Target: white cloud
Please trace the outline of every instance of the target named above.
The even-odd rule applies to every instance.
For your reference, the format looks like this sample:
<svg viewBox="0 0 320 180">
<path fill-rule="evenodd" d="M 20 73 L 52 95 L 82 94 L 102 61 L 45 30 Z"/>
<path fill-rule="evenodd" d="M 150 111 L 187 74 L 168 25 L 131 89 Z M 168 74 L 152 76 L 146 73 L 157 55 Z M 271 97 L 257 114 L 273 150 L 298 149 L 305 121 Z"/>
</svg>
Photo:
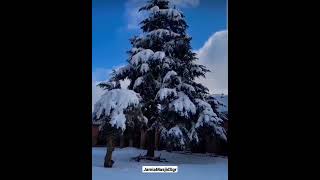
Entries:
<svg viewBox="0 0 320 180">
<path fill-rule="evenodd" d="M 109 77 L 113 70 L 118 70 L 120 68 L 125 66 L 125 64 L 119 64 L 121 65 L 113 66 L 113 67 L 109 69 L 103 68 L 96 68 L 92 73 L 92 80 L 95 81 L 104 81 L 108 80 Z"/>
<path fill-rule="evenodd" d="M 228 30 L 224 30 L 215 33 L 210 37 L 200 49 L 196 51 L 197 55 L 198 53 L 199 63 L 205 65 L 212 72 L 208 72 L 205 79 L 203 78 L 196 80 L 202 83 L 210 89 L 210 93 L 221 93 L 228 94 Z"/>
<path fill-rule="evenodd" d="M 147 17 L 148 13 L 144 11 L 138 11 L 142 6 L 146 4 L 147 1 L 145 0 L 127 0 L 125 4 L 125 16 L 127 17 L 128 25 L 127 23 L 127 28 L 130 30 L 135 30 L 139 29 L 139 23 L 145 19 Z M 196 7 L 200 4 L 200 0 L 170 0 L 170 1 L 172 5 L 176 5 L 179 8 L 192 8 Z"/>
<path fill-rule="evenodd" d="M 183 7 L 181 8 L 190 7 L 196 7 L 200 4 L 200 0 L 171 0 L 171 3 L 177 6 L 178 7 Z"/>
<path fill-rule="evenodd" d="M 146 16 L 146 12 L 137 11 L 146 3 L 146 0 L 128 0 L 125 4 L 125 15 L 127 18 L 127 22 L 128 20 L 127 28 L 130 29 L 128 30 L 139 29 L 139 24 Z"/>
</svg>

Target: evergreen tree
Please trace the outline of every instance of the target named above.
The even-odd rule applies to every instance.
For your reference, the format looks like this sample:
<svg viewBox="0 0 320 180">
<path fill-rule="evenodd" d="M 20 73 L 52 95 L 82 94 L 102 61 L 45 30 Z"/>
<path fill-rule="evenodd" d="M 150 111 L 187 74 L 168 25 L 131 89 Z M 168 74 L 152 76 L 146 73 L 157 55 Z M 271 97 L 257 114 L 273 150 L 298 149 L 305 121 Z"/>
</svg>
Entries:
<svg viewBox="0 0 320 180">
<path fill-rule="evenodd" d="M 104 167 L 112 167 L 113 163 L 112 157 L 112 153 L 114 149 L 114 139 L 125 131 L 125 129 L 133 129 L 135 124 L 146 124 L 146 118 L 140 113 L 140 102 L 141 98 L 138 94 L 131 90 L 123 89 L 109 89 L 113 87 L 113 83 L 106 84 L 105 82 L 104 86 L 108 89 L 101 97 L 94 106 L 94 110 L 92 114 L 92 118 L 93 124 L 100 124 L 99 128 L 104 137 L 106 137 L 107 145 L 107 151 L 104 163 Z"/>
<path fill-rule="evenodd" d="M 217 115 L 219 117 L 224 121 L 228 121 L 228 108 L 227 104 L 224 103 L 223 100 L 226 101 L 227 96 L 226 96 L 222 94 L 220 95 L 211 95 L 207 97 L 207 101 L 211 106 L 213 110 Z"/>
<path fill-rule="evenodd" d="M 142 99 L 141 104 L 143 114 L 148 120 L 148 149 L 147 156 L 154 156 L 154 133 L 156 129 L 161 129 L 161 136 L 172 148 L 179 149 L 186 149 L 191 142 L 198 142 L 197 128 L 207 128 L 209 132 L 226 140 L 225 132 L 219 123 L 221 119 L 216 116 L 211 107 L 205 100 L 208 94 L 208 89 L 200 83 L 195 82 L 195 78 L 202 76 L 205 77 L 205 73 L 210 71 L 204 66 L 196 63 L 197 58 L 190 45 L 191 38 L 187 35 L 186 30 L 188 26 L 184 19 L 183 13 L 175 8 L 170 8 L 168 0 L 151 0 L 138 11 L 145 11 L 149 12 L 149 16 L 141 22 L 142 35 L 133 37 L 130 41 L 133 47 L 128 52 L 129 56 L 127 65 L 114 72 L 109 82 L 100 84 L 104 88 L 111 89 L 120 88 L 119 84 L 120 80 L 129 79 L 131 82 L 128 88 L 140 94 Z"/>
</svg>

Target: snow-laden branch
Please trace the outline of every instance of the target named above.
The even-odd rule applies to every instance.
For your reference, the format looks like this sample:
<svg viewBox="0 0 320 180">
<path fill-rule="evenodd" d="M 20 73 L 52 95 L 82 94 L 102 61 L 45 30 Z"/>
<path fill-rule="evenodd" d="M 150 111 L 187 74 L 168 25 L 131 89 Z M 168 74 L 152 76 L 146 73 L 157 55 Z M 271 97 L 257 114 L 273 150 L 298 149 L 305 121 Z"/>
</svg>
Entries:
<svg viewBox="0 0 320 180">
<path fill-rule="evenodd" d="M 113 126 L 117 128 L 121 128 L 124 131 L 126 127 L 126 118 L 124 112 L 126 110 L 130 107 L 138 107 L 139 103 L 141 99 L 139 95 L 133 91 L 125 89 L 114 89 L 109 91 L 108 91 L 104 94 L 101 97 L 96 103 L 94 107 L 93 118 L 94 121 L 97 121 L 101 119 L 106 119 L 104 120 L 110 119 L 109 123 Z M 110 117 L 108 118 L 103 118 L 105 117 Z"/>
</svg>

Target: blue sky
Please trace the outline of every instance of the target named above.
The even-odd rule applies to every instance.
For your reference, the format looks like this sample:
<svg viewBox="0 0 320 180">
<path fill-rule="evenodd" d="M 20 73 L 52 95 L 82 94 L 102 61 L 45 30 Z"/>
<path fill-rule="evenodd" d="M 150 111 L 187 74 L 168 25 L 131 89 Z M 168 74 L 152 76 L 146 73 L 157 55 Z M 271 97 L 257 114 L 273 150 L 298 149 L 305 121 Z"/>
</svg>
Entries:
<svg viewBox="0 0 320 180">
<path fill-rule="evenodd" d="M 128 27 L 128 26 L 135 17 L 133 16 L 138 15 L 134 10 L 135 5 L 141 3 L 141 1 L 135 0 L 92 0 L 92 11 L 92 70 L 94 78 L 99 81 L 107 79 L 107 74 L 104 78 L 105 71 L 126 63 L 127 56 L 126 51 L 130 50 L 131 46 L 128 39 L 135 35 L 139 35 L 140 31 L 141 30 Z M 177 7 L 183 11 L 189 26 L 188 31 L 189 35 L 193 38 L 190 44 L 195 51 L 201 48 L 215 32 L 227 29 L 227 15 L 226 0 L 177 0 L 178 3 Z M 103 75 L 97 75 L 99 71 L 103 72 Z"/>
</svg>

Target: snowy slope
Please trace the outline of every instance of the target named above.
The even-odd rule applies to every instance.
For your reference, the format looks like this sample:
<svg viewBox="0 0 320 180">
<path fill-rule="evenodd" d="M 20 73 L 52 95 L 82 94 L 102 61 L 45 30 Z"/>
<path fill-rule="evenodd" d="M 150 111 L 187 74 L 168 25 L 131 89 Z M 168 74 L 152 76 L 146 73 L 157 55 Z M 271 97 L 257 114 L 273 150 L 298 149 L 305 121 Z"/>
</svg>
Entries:
<svg viewBox="0 0 320 180">
<path fill-rule="evenodd" d="M 114 180 L 118 179 L 143 180 L 164 180 L 162 179 L 171 180 L 193 180 L 197 179 L 206 180 L 212 179 L 217 180 L 228 180 L 228 159 L 220 157 L 211 157 L 207 154 L 181 154 L 177 152 L 169 153 L 165 151 L 156 151 L 155 153 L 157 157 L 161 153 L 161 157 L 165 158 L 170 162 L 166 162 L 140 161 L 141 162 L 130 161 L 130 158 L 136 156 L 140 154 L 144 155 L 147 151 L 129 147 L 121 149 L 117 148 L 116 149 L 113 154 L 113 159 L 115 162 L 113 168 L 103 168 L 103 162 L 106 150 L 106 148 L 92 148 L 92 180 Z M 171 165 L 178 166 L 178 173 L 174 174 L 143 174 L 141 171 L 143 165 Z"/>
</svg>

